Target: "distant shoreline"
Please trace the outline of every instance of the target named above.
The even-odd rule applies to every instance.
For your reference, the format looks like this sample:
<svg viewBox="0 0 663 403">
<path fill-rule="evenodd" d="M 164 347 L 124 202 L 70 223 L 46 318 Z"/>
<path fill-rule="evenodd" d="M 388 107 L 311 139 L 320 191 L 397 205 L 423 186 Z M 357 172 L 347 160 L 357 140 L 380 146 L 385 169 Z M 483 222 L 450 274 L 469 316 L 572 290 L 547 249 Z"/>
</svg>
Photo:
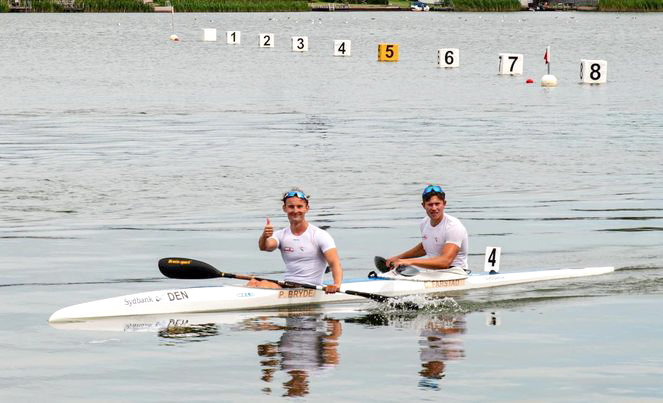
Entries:
<svg viewBox="0 0 663 403">
<path fill-rule="evenodd" d="M 610 12 L 663 12 L 663 0 L 599 0 L 591 0 L 583 2 L 564 3 L 542 2 L 530 4 L 529 8 L 522 6 L 519 0 L 447 0 L 441 4 L 428 5 L 429 11 L 411 10 L 411 2 L 406 0 L 367 0 L 363 3 L 311 2 L 300 0 L 158 0 L 154 2 L 150 0 L 0 0 L 0 12 L 173 12 L 200 12 L 348 12 L 399 11 L 422 12 L 479 12 L 536 11 L 587 11 Z"/>
</svg>

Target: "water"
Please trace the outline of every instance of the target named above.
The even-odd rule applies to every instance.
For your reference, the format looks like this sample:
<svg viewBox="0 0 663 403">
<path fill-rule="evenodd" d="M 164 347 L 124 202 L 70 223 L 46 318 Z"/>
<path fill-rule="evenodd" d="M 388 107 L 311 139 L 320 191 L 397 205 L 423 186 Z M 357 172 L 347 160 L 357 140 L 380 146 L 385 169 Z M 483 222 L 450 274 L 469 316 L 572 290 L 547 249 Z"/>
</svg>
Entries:
<svg viewBox="0 0 663 403">
<path fill-rule="evenodd" d="M 176 14 L 175 30 L 183 41 L 170 43 L 170 15 L 64 14 L 0 15 L 2 66 L 0 74 L 0 301 L 2 305 L 0 397 L 10 402 L 47 396 L 58 401 L 268 400 L 290 394 L 308 399 L 401 400 L 404 395 L 417 399 L 615 401 L 662 398 L 658 385 L 663 366 L 659 338 L 661 323 L 663 201 L 660 79 L 654 55 L 661 54 L 661 16 L 641 14 L 556 13 L 366 13 Z M 419 312 L 386 312 L 369 303 L 307 311 L 139 319 L 80 329 L 51 328 L 45 320 L 59 307 L 96 299 L 184 284 L 160 277 L 155 262 L 163 256 L 190 256 L 231 272 L 279 276 L 282 266 L 278 254 L 259 253 L 255 244 L 267 215 L 277 227 L 285 224 L 278 194 L 296 184 L 312 195 L 310 221 L 328 226 L 338 245 L 347 278 L 366 276 L 374 255 L 392 255 L 417 243 L 421 190 L 427 182 L 442 183 L 449 197 L 447 211 L 463 220 L 470 233 L 470 267 L 481 271 L 485 246 L 502 246 L 503 271 L 612 265 L 620 270 L 607 276 L 468 292 L 453 296 L 454 303 Z M 577 84 L 580 58 L 608 60 L 608 84 L 597 87 Z M 524 53 L 525 75 L 518 77 L 497 77 L 497 53 Z M 203 28 L 243 31 L 241 46 L 201 42 Z M 553 90 L 523 83 L 544 75 L 543 52 L 552 44 L 552 71 L 561 83 Z M 435 68 L 437 48 L 460 47 L 461 68 L 448 71 Z M 399 63 L 376 63 L 377 42 L 399 43 Z M 333 39 L 352 39 L 352 58 L 331 57 Z M 290 52 L 289 36 L 309 35 L 309 53 Z M 275 49 L 257 48 L 260 31 L 276 34 Z"/>
</svg>

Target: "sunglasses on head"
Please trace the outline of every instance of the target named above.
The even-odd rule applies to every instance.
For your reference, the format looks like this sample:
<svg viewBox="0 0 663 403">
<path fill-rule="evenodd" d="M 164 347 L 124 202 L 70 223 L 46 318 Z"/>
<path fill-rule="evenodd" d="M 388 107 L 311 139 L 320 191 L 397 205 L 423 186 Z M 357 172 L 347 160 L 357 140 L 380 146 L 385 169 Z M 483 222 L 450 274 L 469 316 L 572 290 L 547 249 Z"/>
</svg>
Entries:
<svg viewBox="0 0 663 403">
<path fill-rule="evenodd" d="M 441 193 L 445 193 L 439 185 L 430 185 L 426 187 L 423 192 L 422 195 L 425 195 L 432 192 Z"/>
<path fill-rule="evenodd" d="M 286 201 L 285 200 L 292 197 L 297 197 L 299 198 L 307 201 L 308 200 L 306 195 L 303 192 L 299 191 L 289 191 L 284 194 L 282 200 Z"/>
</svg>

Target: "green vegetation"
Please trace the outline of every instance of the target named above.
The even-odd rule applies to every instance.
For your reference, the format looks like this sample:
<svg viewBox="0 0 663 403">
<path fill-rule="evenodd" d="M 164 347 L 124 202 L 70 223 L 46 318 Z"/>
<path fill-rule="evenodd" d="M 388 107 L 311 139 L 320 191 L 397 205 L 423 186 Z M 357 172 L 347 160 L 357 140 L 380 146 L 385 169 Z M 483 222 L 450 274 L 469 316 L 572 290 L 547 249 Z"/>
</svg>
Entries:
<svg viewBox="0 0 663 403">
<path fill-rule="evenodd" d="M 171 0 L 171 4 L 175 7 L 176 12 L 270 12 L 293 11 L 308 11 L 310 8 L 307 0 Z M 434 10 L 475 11 L 492 12 L 515 11 L 521 10 L 520 0 L 446 0 L 440 5 L 430 7 Z M 142 0 L 76 0 L 73 8 L 87 12 L 153 12 L 152 5 L 143 4 Z M 663 0 L 599 0 L 598 11 L 613 11 L 617 12 L 640 11 L 656 11 L 663 12 Z M 411 0 L 323 0 L 322 3 L 340 3 L 358 5 L 395 5 L 408 10 Z M 66 7 L 58 0 L 32 0 L 32 12 L 60 12 L 67 11 Z M 9 3 L 5 0 L 0 0 L 0 13 L 9 11 Z M 157 0 L 158 3 L 165 3 L 165 0 Z"/>
<path fill-rule="evenodd" d="M 451 0 L 454 11 L 521 11 L 521 5 L 519 0 Z"/>
<path fill-rule="evenodd" d="M 62 5 L 51 0 L 32 0 L 32 12 L 63 12 L 64 8 Z"/>
<path fill-rule="evenodd" d="M 143 4 L 143 2 L 139 0 L 78 0 L 75 4 L 80 4 L 85 12 L 150 12 L 154 9 L 149 5 Z"/>
<path fill-rule="evenodd" d="M 269 12 L 292 11 L 308 11 L 309 8 L 307 0 L 171 0 L 171 3 L 177 12 Z"/>
<path fill-rule="evenodd" d="M 355 0 L 351 1 L 347 0 L 325 0 L 321 3 L 338 3 L 358 5 L 364 5 L 368 4 L 373 5 L 386 5 L 398 3 L 403 3 L 403 4 L 407 3 L 407 8 L 409 8 L 410 1 L 391 2 L 391 4 L 389 0 Z M 315 1 L 310 1 L 313 2 Z"/>
<path fill-rule="evenodd" d="M 616 11 L 620 12 L 629 11 L 663 11 L 663 0 L 600 0 L 598 6 L 598 11 Z"/>
</svg>

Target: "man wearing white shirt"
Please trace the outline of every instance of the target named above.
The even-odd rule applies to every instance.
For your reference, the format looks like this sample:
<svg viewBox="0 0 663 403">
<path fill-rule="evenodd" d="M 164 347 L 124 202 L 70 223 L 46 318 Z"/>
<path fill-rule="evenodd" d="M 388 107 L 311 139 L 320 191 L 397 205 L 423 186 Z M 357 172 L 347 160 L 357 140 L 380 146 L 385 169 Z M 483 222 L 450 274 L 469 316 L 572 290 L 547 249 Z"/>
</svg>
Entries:
<svg viewBox="0 0 663 403">
<path fill-rule="evenodd" d="M 283 210 L 287 215 L 290 226 L 274 232 L 269 217 L 258 242 L 260 250 L 271 252 L 278 248 L 286 265 L 285 281 L 317 285 L 321 285 L 327 264 L 331 268 L 334 284 L 325 286 L 326 293 L 334 293 L 339 291 L 341 285 L 343 271 L 333 238 L 324 230 L 307 222 L 305 216 L 309 209 L 308 198 L 300 189 L 295 189 L 285 193 L 283 197 Z M 280 288 L 278 284 L 266 280 L 260 281 L 253 279 L 248 283 L 249 287 Z"/>
<path fill-rule="evenodd" d="M 463 224 L 456 217 L 443 213 L 446 205 L 445 193 L 439 185 L 428 185 L 422 193 L 422 205 L 428 215 L 420 223 L 420 229 L 422 237 L 422 241 L 412 248 L 398 255 L 391 257 L 386 261 L 387 267 L 395 268 L 402 266 L 410 265 L 431 270 L 442 270 L 446 272 L 456 272 L 464 275 L 467 268 L 468 242 L 468 234 Z"/>
</svg>

